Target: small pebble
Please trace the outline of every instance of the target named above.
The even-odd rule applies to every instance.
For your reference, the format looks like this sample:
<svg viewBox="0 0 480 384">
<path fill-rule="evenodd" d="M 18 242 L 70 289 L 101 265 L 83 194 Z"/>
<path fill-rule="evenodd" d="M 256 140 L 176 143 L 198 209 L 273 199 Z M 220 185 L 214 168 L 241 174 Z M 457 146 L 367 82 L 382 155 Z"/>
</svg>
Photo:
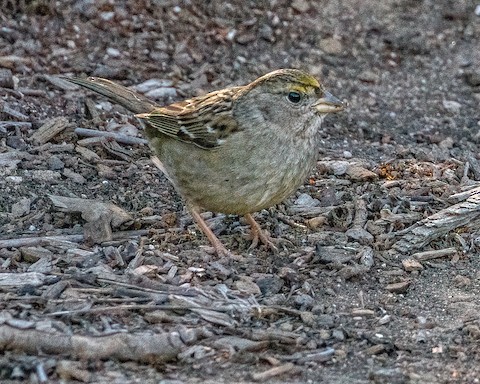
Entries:
<svg viewBox="0 0 480 384">
<path fill-rule="evenodd" d="M 279 327 L 282 331 L 287 332 L 291 332 L 293 329 L 293 324 L 290 322 L 284 322 L 286 323 L 282 323 Z"/>
<path fill-rule="evenodd" d="M 6 142 L 7 146 L 8 146 L 15 149 L 22 150 L 26 149 L 27 146 L 25 142 L 22 137 L 16 136 L 7 136 Z"/>
<path fill-rule="evenodd" d="M 64 162 L 57 156 L 53 155 L 49 157 L 47 161 L 48 163 L 49 169 L 54 171 L 63 169 L 65 165 Z"/>
<path fill-rule="evenodd" d="M 321 314 L 317 316 L 317 323 L 319 327 L 326 328 L 331 328 L 335 325 L 334 318 L 332 315 L 325 314 Z"/>
<path fill-rule="evenodd" d="M 291 7 L 298 12 L 301 13 L 307 12 L 310 9 L 310 5 L 308 1 L 306 0 L 295 0 L 291 3 Z"/>
<path fill-rule="evenodd" d="M 391 320 L 391 316 L 389 315 L 384 315 L 383 317 L 379 319 L 378 323 L 381 325 L 384 325 L 390 322 Z"/>
<path fill-rule="evenodd" d="M 31 204 L 32 200 L 28 198 L 22 198 L 11 206 L 11 217 L 16 218 L 18 218 L 30 213 Z"/>
<path fill-rule="evenodd" d="M 9 69 L 0 69 L 0 87 L 13 89 L 14 87 L 13 72 Z"/>
<path fill-rule="evenodd" d="M 332 333 L 333 338 L 337 340 L 338 341 L 343 341 L 345 340 L 345 336 L 342 330 L 338 329 L 334 329 Z"/>
<path fill-rule="evenodd" d="M 159 99 L 174 98 L 177 96 L 177 92 L 176 88 L 170 87 L 162 87 L 160 88 L 152 89 L 152 90 L 145 93 L 145 96 L 149 98 L 155 99 Z"/>
<path fill-rule="evenodd" d="M 315 207 L 320 205 L 320 201 L 317 199 L 312 198 L 309 194 L 305 193 L 303 193 L 295 200 L 294 204 L 297 205 L 305 206 L 310 207 Z"/>
<path fill-rule="evenodd" d="M 419 262 L 416 260 L 412 258 L 407 258 L 409 259 L 404 259 L 402 262 L 403 268 L 404 266 L 405 271 L 409 272 L 423 270 L 423 265 Z"/>
<path fill-rule="evenodd" d="M 173 85 L 173 81 L 168 79 L 158 79 L 154 78 L 145 81 L 132 87 L 136 91 L 141 93 L 145 93 L 152 90 L 163 87 L 172 87 Z"/>
<path fill-rule="evenodd" d="M 451 113 L 457 114 L 460 113 L 461 107 L 462 105 L 458 102 L 450 100 L 443 100 L 443 105 L 446 110 Z"/>
<path fill-rule="evenodd" d="M 121 56 L 121 54 L 119 50 L 115 48 L 109 47 L 106 51 L 107 55 L 114 58 L 117 58 Z"/>
<path fill-rule="evenodd" d="M 324 53 L 329 54 L 335 55 L 341 53 L 343 49 L 342 43 L 337 39 L 333 38 L 326 38 L 319 41 L 319 47 Z"/>
<path fill-rule="evenodd" d="M 10 182 L 16 184 L 21 184 L 23 182 L 23 178 L 20 176 L 8 176 L 4 179 L 8 182 Z"/>
<path fill-rule="evenodd" d="M 237 33 L 238 32 L 234 29 L 231 30 L 227 33 L 226 38 L 229 41 L 233 41 Z"/>
<path fill-rule="evenodd" d="M 305 310 L 311 308 L 313 305 L 315 301 L 310 295 L 304 294 L 300 294 L 302 295 L 298 295 L 295 299 L 295 302 L 296 306 L 301 308 L 301 310 Z"/>
<path fill-rule="evenodd" d="M 105 21 L 109 21 L 113 19 L 115 15 L 115 13 L 113 12 L 101 12 L 100 14 L 100 18 Z"/>
</svg>

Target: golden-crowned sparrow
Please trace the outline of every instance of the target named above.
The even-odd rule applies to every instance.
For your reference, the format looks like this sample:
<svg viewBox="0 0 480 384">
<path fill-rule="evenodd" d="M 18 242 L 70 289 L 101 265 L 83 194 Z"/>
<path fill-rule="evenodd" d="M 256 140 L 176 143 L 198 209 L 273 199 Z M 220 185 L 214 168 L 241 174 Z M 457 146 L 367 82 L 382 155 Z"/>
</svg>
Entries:
<svg viewBox="0 0 480 384">
<path fill-rule="evenodd" d="M 319 142 L 317 132 L 326 113 L 342 111 L 343 103 L 326 91 L 314 77 L 304 71 L 293 69 L 282 69 L 267 74 L 246 85 L 224 89 L 162 107 L 129 89 L 105 79 L 97 78 L 71 78 L 67 80 L 103 95 L 124 106 L 146 122 L 146 133 L 151 147 L 160 161 L 159 165 L 186 201 L 192 216 L 211 242 L 218 254 L 225 255 L 230 254 L 213 233 L 199 214 L 200 209 L 231 214 L 244 215 L 251 226 L 255 244 L 260 239 L 264 244 L 273 245 L 250 214 L 279 203 L 294 192 L 303 182 L 315 164 Z"/>
</svg>

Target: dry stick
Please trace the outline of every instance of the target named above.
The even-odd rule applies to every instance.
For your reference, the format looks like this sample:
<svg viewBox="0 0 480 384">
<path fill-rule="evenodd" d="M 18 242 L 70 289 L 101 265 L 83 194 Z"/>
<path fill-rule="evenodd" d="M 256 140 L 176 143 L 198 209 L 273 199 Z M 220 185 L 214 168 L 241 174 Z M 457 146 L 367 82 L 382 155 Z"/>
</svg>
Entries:
<svg viewBox="0 0 480 384">
<path fill-rule="evenodd" d="M 102 307 L 96 308 L 91 308 L 74 310 L 56 311 L 58 312 L 47 313 L 44 315 L 49 317 L 70 315 L 87 314 L 110 313 L 115 313 L 123 311 L 144 310 L 188 310 L 188 308 L 181 306 L 177 306 L 148 304 L 144 305 L 140 304 L 125 304 L 127 305 L 109 306 Z"/>
<path fill-rule="evenodd" d="M 77 135 L 81 136 L 90 137 L 103 137 L 115 140 L 119 143 L 130 145 L 143 144 L 148 144 L 148 141 L 146 139 L 134 137 L 118 133 L 101 131 L 83 128 L 77 127 L 74 131 Z"/>
<path fill-rule="evenodd" d="M 447 248 L 438 250 L 419 252 L 413 254 L 412 257 L 419 261 L 424 261 L 448 256 L 452 256 L 458 253 L 458 249 L 451 247 L 453 248 Z"/>
<path fill-rule="evenodd" d="M 3 108 L 3 113 L 7 114 L 12 117 L 13 117 L 18 120 L 20 120 L 24 122 L 28 122 L 30 119 L 30 117 L 18 111 L 13 109 L 6 105 L 4 105 Z M 30 125 L 31 127 L 31 123 L 29 123 Z"/>
<path fill-rule="evenodd" d="M 255 381 L 264 381 L 276 376 L 291 372 L 293 371 L 294 367 L 295 367 L 293 363 L 288 363 L 283 365 L 275 367 L 263 372 L 259 373 L 253 373 L 251 378 Z"/>
<path fill-rule="evenodd" d="M 30 237 L 11 239 L 0 240 L 0 248 L 17 248 L 25 246 L 30 246 L 47 245 L 51 243 L 62 242 L 70 242 L 79 243 L 84 241 L 84 236 L 80 234 L 78 235 L 70 235 L 52 236 Z M 113 240 L 120 240 L 135 237 L 148 235 L 149 230 L 135 230 L 131 231 L 122 231 L 113 233 Z"/>
<path fill-rule="evenodd" d="M 46 278 L 45 274 L 38 272 L 25 272 L 21 273 L 11 272 L 2 272 L 0 275 L 0 287 L 4 288 L 7 287 L 17 287 L 22 286 L 28 284 L 32 286 L 42 286 Z"/>
<path fill-rule="evenodd" d="M 203 317 L 202 314 L 209 313 L 213 313 L 224 314 L 230 311 L 230 308 L 214 308 L 191 305 L 150 304 L 123 304 L 125 305 L 110 306 L 72 310 L 59 311 L 43 314 L 49 317 L 85 314 L 114 313 L 125 311 L 141 310 L 148 311 L 152 310 L 177 311 L 191 311 L 198 314 Z"/>
<path fill-rule="evenodd" d="M 393 245 L 393 250 L 400 253 L 407 254 L 412 253 L 424 247 L 432 241 L 459 227 L 468 225 L 480 217 L 480 186 L 469 191 L 470 197 L 463 201 L 440 211 L 422 220 L 403 231 L 404 236 Z"/>
<path fill-rule="evenodd" d="M 17 128 L 26 128 L 28 129 L 32 127 L 32 123 L 28 122 L 7 121 L 6 121 L 0 121 L 0 128 L 4 127 L 5 128 L 10 128 L 8 127 Z"/>
<path fill-rule="evenodd" d="M 360 198 L 358 198 L 355 202 L 355 213 L 352 225 L 352 228 L 363 228 L 367 221 L 368 215 L 367 205 L 364 199 Z"/>
<path fill-rule="evenodd" d="M 75 359 L 86 360 L 96 360 L 117 359 L 121 361 L 137 361 L 145 363 L 156 363 L 168 361 L 175 359 L 185 346 L 181 333 L 177 332 L 166 332 L 158 334 L 147 332 L 133 334 L 127 333 L 121 333 L 95 337 L 76 335 L 68 335 L 58 332 L 53 333 L 32 329 L 21 329 L 4 324 L 0 328 L 0 350 L 13 350 L 35 355 L 40 351 L 46 354 L 65 355 Z M 189 340 L 195 341 L 202 336 L 200 330 L 189 335 Z"/>
<path fill-rule="evenodd" d="M 360 198 L 355 200 L 355 213 L 352 225 L 345 233 L 347 237 L 356 241 L 363 245 L 369 245 L 373 243 L 374 239 L 373 235 L 364 228 L 367 221 L 368 214 L 366 201 L 362 198 Z M 362 263 L 369 269 L 373 265 L 366 265 L 369 263 Z"/>
<path fill-rule="evenodd" d="M 53 236 L 33 237 L 29 237 L 13 239 L 0 240 L 0 248 L 17 248 L 25 246 L 35 246 L 57 242 L 71 242 L 78 243 L 82 242 L 84 238 L 83 235 L 63 235 L 59 236 Z"/>
<path fill-rule="evenodd" d="M 292 227 L 292 228 L 296 228 L 303 229 L 303 230 L 307 229 L 307 226 L 296 222 L 285 215 L 279 212 L 278 214 L 277 212 L 277 218 L 282 222 Z"/>
</svg>

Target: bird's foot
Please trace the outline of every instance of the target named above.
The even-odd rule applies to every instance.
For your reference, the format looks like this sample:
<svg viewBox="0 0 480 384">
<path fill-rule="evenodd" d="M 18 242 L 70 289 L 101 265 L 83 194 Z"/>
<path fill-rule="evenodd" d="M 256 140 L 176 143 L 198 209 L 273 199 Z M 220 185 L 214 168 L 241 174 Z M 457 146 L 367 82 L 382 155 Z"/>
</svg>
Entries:
<svg viewBox="0 0 480 384">
<path fill-rule="evenodd" d="M 191 215 L 201 230 L 206 236 L 210 242 L 216 254 L 221 258 L 223 257 L 239 261 L 243 261 L 243 257 L 235 254 L 227 249 L 209 227 L 198 211 L 198 210 L 193 207 L 189 207 Z"/>
<path fill-rule="evenodd" d="M 260 242 L 275 253 L 277 253 L 278 249 L 277 245 L 279 241 L 273 238 L 265 231 L 264 231 L 251 215 L 252 214 L 247 214 L 244 216 L 251 227 L 251 231 L 252 243 L 248 249 L 249 251 L 257 247 Z"/>
</svg>

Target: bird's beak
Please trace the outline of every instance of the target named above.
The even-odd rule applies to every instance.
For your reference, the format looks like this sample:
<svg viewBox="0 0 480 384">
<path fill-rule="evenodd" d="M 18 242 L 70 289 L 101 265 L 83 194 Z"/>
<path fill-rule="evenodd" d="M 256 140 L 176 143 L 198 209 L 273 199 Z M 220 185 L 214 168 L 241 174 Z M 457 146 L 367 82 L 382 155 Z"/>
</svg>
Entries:
<svg viewBox="0 0 480 384">
<path fill-rule="evenodd" d="M 333 113 L 337 112 L 342 111 L 345 107 L 344 103 L 337 98 L 328 92 L 326 90 L 323 94 L 323 97 L 313 104 L 313 106 L 317 112 L 322 114 Z"/>
</svg>

